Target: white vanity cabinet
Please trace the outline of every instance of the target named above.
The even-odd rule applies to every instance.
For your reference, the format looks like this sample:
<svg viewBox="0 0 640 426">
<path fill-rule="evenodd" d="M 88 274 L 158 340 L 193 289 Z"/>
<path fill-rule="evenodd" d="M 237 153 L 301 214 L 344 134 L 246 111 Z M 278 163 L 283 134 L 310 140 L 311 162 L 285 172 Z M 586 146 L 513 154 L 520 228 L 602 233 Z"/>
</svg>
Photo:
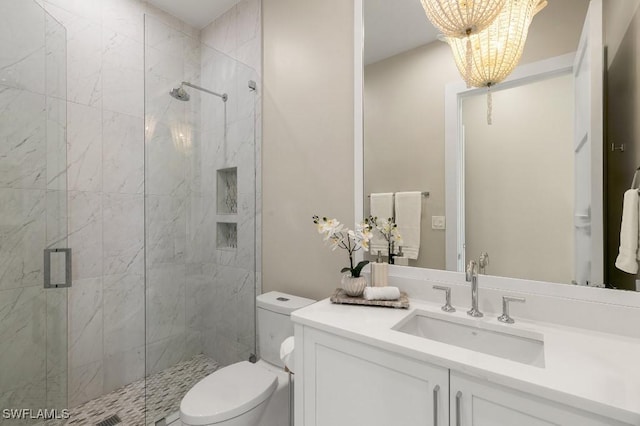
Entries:
<svg viewBox="0 0 640 426">
<path fill-rule="evenodd" d="M 393 348 L 375 341 L 359 341 L 296 323 L 295 426 L 537 426 L 550 425 L 573 426 L 616 426 L 631 425 L 606 418 L 532 394 L 525 393 L 485 380 L 396 353 Z"/>
<path fill-rule="evenodd" d="M 455 372 L 450 371 L 450 412 L 451 426 L 549 426 L 553 425 L 572 426 L 620 426 L 624 424 L 585 412 L 528 394 Z"/>
<path fill-rule="evenodd" d="M 296 331 L 296 352 L 301 349 L 302 354 L 297 353 L 296 364 L 300 373 L 298 362 L 302 362 L 302 375 L 296 375 L 295 397 L 296 407 L 296 426 L 396 426 L 445 426 L 449 425 L 449 371 L 445 368 L 434 366 L 395 354 L 391 352 L 313 329 L 297 327 Z M 299 342 L 304 341 L 301 348 Z"/>
</svg>

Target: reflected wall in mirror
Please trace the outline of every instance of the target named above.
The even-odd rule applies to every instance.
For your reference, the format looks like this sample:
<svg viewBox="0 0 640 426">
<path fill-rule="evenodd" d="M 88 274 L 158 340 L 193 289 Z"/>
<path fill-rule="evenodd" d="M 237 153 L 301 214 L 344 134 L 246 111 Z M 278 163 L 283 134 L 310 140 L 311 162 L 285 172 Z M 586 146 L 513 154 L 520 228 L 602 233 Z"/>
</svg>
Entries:
<svg viewBox="0 0 640 426">
<path fill-rule="evenodd" d="M 447 267 L 447 230 L 432 228 L 432 218 L 447 216 L 445 154 L 445 93 L 447 86 L 461 81 L 448 45 L 437 40 L 437 33 L 425 17 L 419 0 L 397 0 L 391 5 L 383 0 L 366 0 L 364 4 L 365 39 L 364 54 L 364 212 L 369 213 L 369 193 L 429 190 L 431 196 L 423 201 L 419 253 L 417 259 L 408 261 L 410 266 L 456 270 L 458 265 Z M 509 113 L 529 105 L 530 94 L 513 92 L 494 92 L 494 127 L 471 126 L 469 114 L 462 114 L 465 121 L 466 205 L 466 239 L 464 245 L 468 260 L 479 256 L 481 251 L 488 251 L 491 259 L 487 274 L 546 281 L 569 283 L 577 278 L 574 204 L 576 180 L 570 163 L 573 150 L 556 152 L 551 140 L 560 136 L 542 135 L 550 144 L 541 143 L 532 151 L 531 141 L 505 134 L 512 143 L 502 146 L 501 157 L 490 149 L 498 149 L 496 132 L 509 123 L 513 132 L 516 125 Z M 614 264 L 618 250 L 623 191 L 629 188 L 634 171 L 640 164 L 633 141 L 640 143 L 640 129 L 632 123 L 637 121 L 640 99 L 637 89 L 640 73 L 637 63 L 638 33 L 640 26 L 639 0 L 627 1 L 603 0 L 604 42 L 608 55 L 605 85 L 605 137 L 601 144 L 604 157 L 604 206 L 603 211 L 604 245 L 596 248 L 604 259 L 604 281 L 608 286 L 635 290 L 635 276 L 616 270 Z M 548 6 L 533 19 L 520 66 L 576 52 L 589 4 L 589 0 L 550 0 Z M 496 183 L 517 185 L 523 175 L 511 176 L 516 167 L 536 167 L 549 184 L 556 183 L 553 193 L 545 189 L 542 180 L 532 191 L 543 198 L 525 198 L 530 203 L 510 215 L 506 206 L 515 206 L 515 199 L 499 198 Z M 564 110 L 540 119 L 537 130 L 554 130 L 566 136 L 567 128 L 573 135 L 573 109 L 572 86 L 554 87 L 547 101 L 559 107 L 558 99 L 570 102 Z M 462 108 L 476 104 L 477 113 L 484 118 L 486 103 L 484 96 L 468 98 Z M 534 83 L 519 91 L 537 91 L 537 84 L 562 85 L 563 78 Z M 550 205 L 557 209 L 558 218 L 546 217 L 542 222 L 539 211 Z M 610 138 L 615 136 L 616 147 L 625 142 L 625 151 L 612 151 Z M 547 242 L 549 248 L 533 243 L 527 232 Z M 494 176 L 476 176 L 470 184 L 468 175 L 482 172 L 483 168 Z M 519 221 L 508 226 L 506 216 L 518 215 Z M 445 227 L 457 227 L 456 223 L 447 222 Z M 574 79 L 569 73 L 563 81 Z M 530 134 L 523 128 L 519 134 Z M 516 251 L 519 259 L 510 257 Z M 473 150 L 467 146 L 474 140 Z"/>
<path fill-rule="evenodd" d="M 489 273 L 493 275 L 553 282 L 571 282 L 574 278 L 574 263 L 575 251 L 573 223 L 574 207 L 573 104 L 573 78 L 570 73 L 495 92 L 493 96 L 495 120 L 491 127 L 486 124 L 486 95 L 478 94 L 464 98 L 461 107 L 465 139 L 464 198 L 465 252 L 471 259 L 484 251 L 490 253 Z"/>
</svg>

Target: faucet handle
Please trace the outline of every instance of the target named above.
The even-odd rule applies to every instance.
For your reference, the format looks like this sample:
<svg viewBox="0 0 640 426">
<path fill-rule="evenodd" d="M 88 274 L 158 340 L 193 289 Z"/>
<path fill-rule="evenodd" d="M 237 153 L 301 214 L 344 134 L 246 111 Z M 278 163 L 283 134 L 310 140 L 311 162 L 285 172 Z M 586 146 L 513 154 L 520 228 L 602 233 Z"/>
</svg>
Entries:
<svg viewBox="0 0 640 426">
<path fill-rule="evenodd" d="M 514 320 L 509 316 L 509 302 L 515 302 L 524 303 L 527 299 L 520 297 L 504 296 L 502 297 L 503 301 L 502 303 L 503 307 L 503 314 L 498 317 L 498 321 L 509 324 L 513 324 Z"/>
<path fill-rule="evenodd" d="M 479 269 L 479 273 L 484 274 L 486 273 L 486 268 L 489 264 L 489 256 L 487 252 L 482 252 L 479 259 L 478 265 Z"/>
<path fill-rule="evenodd" d="M 451 305 L 451 288 L 449 287 L 439 286 L 435 285 L 434 284 L 433 289 L 438 290 L 445 291 L 445 298 L 446 302 L 444 306 L 441 307 L 442 311 L 447 312 L 456 312 L 455 308 Z"/>
<path fill-rule="evenodd" d="M 468 264 L 466 270 L 466 281 L 471 283 L 474 272 L 475 273 L 477 273 L 477 263 L 475 260 L 471 260 Z"/>
</svg>

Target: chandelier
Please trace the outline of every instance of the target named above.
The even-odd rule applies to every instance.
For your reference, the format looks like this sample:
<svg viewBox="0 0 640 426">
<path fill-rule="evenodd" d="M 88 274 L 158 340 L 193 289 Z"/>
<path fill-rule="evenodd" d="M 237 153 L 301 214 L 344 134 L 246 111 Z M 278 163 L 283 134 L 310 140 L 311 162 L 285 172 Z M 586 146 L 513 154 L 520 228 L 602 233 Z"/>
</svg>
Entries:
<svg viewBox="0 0 640 426">
<path fill-rule="evenodd" d="M 469 87 L 489 87 L 488 98 L 488 123 L 491 124 L 491 99 L 490 88 L 504 80 L 516 67 L 522 55 L 530 24 L 534 16 L 547 5 L 547 0 L 509 0 L 502 11 L 491 25 L 481 32 L 471 35 L 465 40 L 455 37 L 446 37 L 447 41 L 451 47 L 458 70 Z"/>
<path fill-rule="evenodd" d="M 463 38 L 472 34 L 476 34 L 486 28 L 493 22 L 504 7 L 507 0 L 421 0 L 422 4 L 427 16 L 433 25 L 439 29 L 446 37 L 454 37 Z"/>
</svg>

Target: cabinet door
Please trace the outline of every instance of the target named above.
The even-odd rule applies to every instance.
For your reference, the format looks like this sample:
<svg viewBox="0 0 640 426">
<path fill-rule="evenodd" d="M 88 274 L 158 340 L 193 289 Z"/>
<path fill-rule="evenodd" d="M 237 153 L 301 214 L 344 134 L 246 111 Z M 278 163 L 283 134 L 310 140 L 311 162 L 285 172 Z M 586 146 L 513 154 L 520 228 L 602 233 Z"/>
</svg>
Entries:
<svg viewBox="0 0 640 426">
<path fill-rule="evenodd" d="M 448 370 L 404 357 L 376 348 L 305 327 L 303 353 L 303 405 L 295 404 L 303 410 L 304 426 L 388 426 L 392 425 L 413 426 L 445 426 L 449 425 L 448 406 Z"/>
<path fill-rule="evenodd" d="M 621 423 L 537 397 L 508 388 L 483 381 L 451 371 L 450 379 L 450 406 L 451 426 L 599 426 L 623 426 Z"/>
</svg>

